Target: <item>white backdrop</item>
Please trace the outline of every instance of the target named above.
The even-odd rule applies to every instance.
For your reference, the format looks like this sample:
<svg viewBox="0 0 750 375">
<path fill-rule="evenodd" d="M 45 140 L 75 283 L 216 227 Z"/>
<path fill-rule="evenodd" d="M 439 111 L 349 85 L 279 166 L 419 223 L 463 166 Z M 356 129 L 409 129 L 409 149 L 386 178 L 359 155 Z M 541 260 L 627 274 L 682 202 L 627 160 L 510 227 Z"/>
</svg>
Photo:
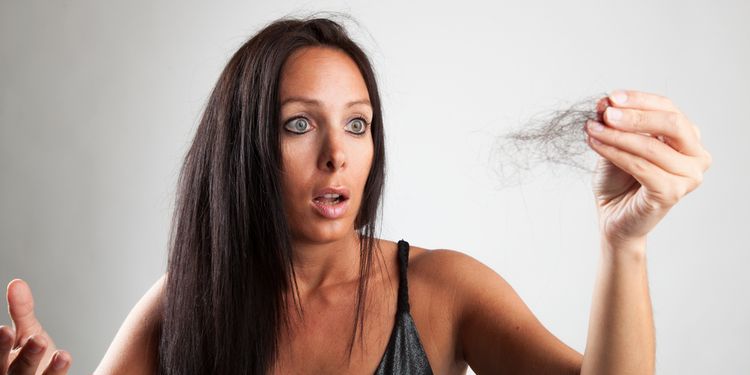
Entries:
<svg viewBox="0 0 750 375">
<path fill-rule="evenodd" d="M 684 198 L 651 233 L 648 245 L 650 282 L 657 332 L 657 372 L 663 374 L 749 374 L 750 282 L 747 234 L 749 219 L 748 121 L 742 115 L 750 99 L 750 3 L 741 1 L 597 2 L 453 2 L 339 1 L 171 2 L 0 1 L 0 281 L 5 284 L 17 276 L 28 281 L 36 298 L 37 314 L 60 347 L 73 353 L 75 374 L 93 371 L 132 306 L 165 269 L 167 235 L 178 168 L 210 91 L 230 55 L 264 24 L 285 14 L 322 10 L 349 12 L 363 27 L 351 30 L 375 62 L 385 109 L 388 170 L 381 237 L 428 248 L 448 248 L 466 252 L 503 275 L 550 331 L 581 353 L 584 349 L 598 253 L 598 236 L 589 176 L 562 171 L 558 176 L 543 175 L 519 187 L 498 190 L 490 159 L 492 137 L 517 125 L 519 121 L 559 103 L 622 87 L 668 95 L 701 129 L 704 144 L 715 160 L 701 187 Z M 11 323 L 3 313 L 0 324 Z"/>
</svg>

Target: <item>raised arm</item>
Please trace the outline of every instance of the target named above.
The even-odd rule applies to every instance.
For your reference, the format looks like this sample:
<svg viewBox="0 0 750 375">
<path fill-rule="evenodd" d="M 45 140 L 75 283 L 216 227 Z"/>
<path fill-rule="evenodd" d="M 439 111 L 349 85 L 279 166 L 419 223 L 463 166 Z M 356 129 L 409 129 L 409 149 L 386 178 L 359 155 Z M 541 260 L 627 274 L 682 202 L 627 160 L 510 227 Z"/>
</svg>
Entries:
<svg viewBox="0 0 750 375">
<path fill-rule="evenodd" d="M 646 268 L 646 236 L 681 198 L 698 187 L 711 163 L 711 155 L 700 145 L 700 131 L 666 97 L 635 91 L 617 91 L 602 100 L 599 107 L 604 123 L 589 121 L 586 126 L 590 146 L 600 155 L 593 183 L 600 230 L 601 249 L 599 270 L 595 288 L 586 347 L 583 357 L 562 343 L 543 327 L 503 279 L 487 267 L 465 255 L 453 255 L 453 278 L 463 297 L 459 304 L 460 340 L 465 359 L 478 374 L 490 373 L 539 374 L 543 373 L 620 374 L 653 374 L 655 361 L 655 339 Z"/>
<path fill-rule="evenodd" d="M 583 356 L 562 342 L 543 326 L 508 283 L 491 269 L 468 255 L 444 249 L 438 253 L 450 267 L 443 267 L 441 278 L 450 279 L 460 297 L 457 304 L 459 321 L 458 339 L 465 361 L 479 374 L 653 374 L 654 352 L 654 332 L 646 278 L 645 247 L 614 247 L 603 243 L 589 326 L 587 345 Z"/>
<path fill-rule="evenodd" d="M 599 160 L 593 186 L 600 226 L 602 258 L 592 307 L 586 351 L 584 357 L 582 374 L 652 374 L 655 370 L 655 339 L 646 268 L 646 236 L 677 202 L 700 185 L 712 158 L 700 143 L 700 132 L 669 99 L 658 95 L 635 91 L 617 91 L 601 102 L 603 123 L 589 121 L 587 129 L 593 149 L 602 156 Z"/>
</svg>

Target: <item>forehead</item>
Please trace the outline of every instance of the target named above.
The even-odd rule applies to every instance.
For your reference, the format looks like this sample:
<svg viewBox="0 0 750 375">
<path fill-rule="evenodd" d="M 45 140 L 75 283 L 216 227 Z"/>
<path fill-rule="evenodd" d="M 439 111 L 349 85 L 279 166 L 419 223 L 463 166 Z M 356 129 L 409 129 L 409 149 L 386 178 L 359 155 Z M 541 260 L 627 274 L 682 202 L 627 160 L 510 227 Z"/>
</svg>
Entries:
<svg viewBox="0 0 750 375">
<path fill-rule="evenodd" d="M 369 99 L 366 83 L 356 64 L 349 55 L 342 51 L 329 47 L 322 47 L 317 46 L 300 48 L 288 57 L 282 68 L 280 84 L 280 99 L 282 103 L 292 97 L 304 97 L 330 103 L 347 103 L 353 100 Z M 287 101 L 290 105 L 296 101 Z"/>
</svg>

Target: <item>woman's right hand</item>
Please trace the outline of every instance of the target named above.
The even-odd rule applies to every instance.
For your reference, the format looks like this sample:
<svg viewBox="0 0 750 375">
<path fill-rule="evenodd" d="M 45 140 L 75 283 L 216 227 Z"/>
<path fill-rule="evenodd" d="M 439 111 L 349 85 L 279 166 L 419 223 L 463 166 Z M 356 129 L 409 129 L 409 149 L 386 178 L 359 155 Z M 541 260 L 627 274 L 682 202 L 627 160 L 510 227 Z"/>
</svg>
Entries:
<svg viewBox="0 0 750 375">
<path fill-rule="evenodd" d="M 63 350 L 57 350 L 54 343 L 36 318 L 33 310 L 34 303 L 30 288 L 23 280 L 15 279 L 8 284 L 7 292 L 8 310 L 15 329 L 5 326 L 0 326 L 0 375 L 50 375 L 67 374 L 72 362 L 70 354 Z"/>
</svg>

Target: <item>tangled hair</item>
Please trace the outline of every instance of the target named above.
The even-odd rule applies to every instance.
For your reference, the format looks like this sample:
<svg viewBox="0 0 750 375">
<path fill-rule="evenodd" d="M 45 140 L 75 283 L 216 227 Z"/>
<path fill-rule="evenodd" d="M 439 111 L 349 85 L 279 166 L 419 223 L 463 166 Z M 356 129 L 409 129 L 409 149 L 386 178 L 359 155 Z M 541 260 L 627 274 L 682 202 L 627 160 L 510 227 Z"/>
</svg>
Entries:
<svg viewBox="0 0 750 375">
<path fill-rule="evenodd" d="M 385 171 L 383 120 L 375 73 L 366 54 L 348 35 L 344 27 L 331 19 L 309 17 L 298 19 L 285 17 L 268 24 L 239 48 L 223 70 L 209 98 L 179 174 L 175 209 L 170 234 L 165 296 L 158 340 L 158 374 L 264 374 L 270 370 L 278 355 L 280 324 L 289 324 L 286 292 L 294 284 L 294 304 L 299 307 L 299 296 L 293 264 L 290 229 L 283 207 L 281 183 L 280 119 L 279 86 L 281 69 L 287 58 L 297 49 L 310 46 L 325 46 L 345 52 L 356 63 L 365 81 L 373 111 L 371 129 L 374 147 L 373 161 L 364 189 L 362 203 L 354 223 L 360 246 L 360 274 L 352 336 L 349 346 L 350 360 L 358 323 L 363 327 L 365 297 L 373 252 L 375 224 L 383 190 Z"/>
<path fill-rule="evenodd" d="M 584 128 L 587 119 L 602 121 L 602 113 L 609 104 L 606 92 L 579 100 L 572 104 L 558 106 L 564 108 L 539 113 L 524 123 L 517 129 L 496 137 L 490 164 L 501 187 L 520 185 L 531 170 L 539 165 L 568 167 L 578 172 L 594 173 L 590 156 L 595 155 L 586 142 L 587 135 Z"/>
</svg>

